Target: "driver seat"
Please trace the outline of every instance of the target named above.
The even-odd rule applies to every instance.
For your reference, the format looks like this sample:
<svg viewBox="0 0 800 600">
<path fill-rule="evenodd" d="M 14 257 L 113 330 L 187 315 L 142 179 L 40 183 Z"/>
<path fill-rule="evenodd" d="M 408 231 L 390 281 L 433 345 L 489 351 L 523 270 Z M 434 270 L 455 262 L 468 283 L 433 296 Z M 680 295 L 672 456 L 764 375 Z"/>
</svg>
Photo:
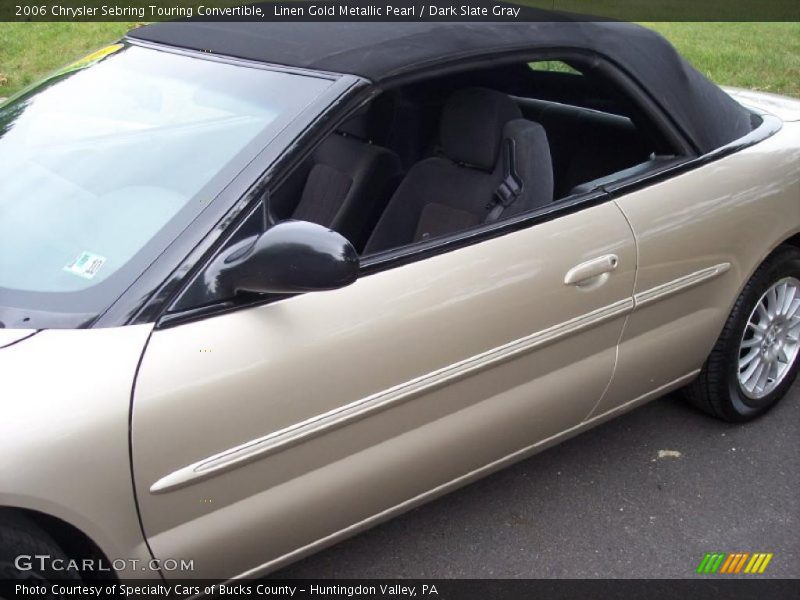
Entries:
<svg viewBox="0 0 800 600">
<path fill-rule="evenodd" d="M 451 94 L 442 111 L 439 135 L 442 155 L 420 161 L 412 167 L 388 203 L 365 247 L 365 254 L 375 253 L 467 229 L 549 204 L 553 199 L 553 172 L 549 146 L 544 128 L 537 123 L 523 119 L 517 105 L 507 95 L 485 88 L 466 88 Z"/>
</svg>

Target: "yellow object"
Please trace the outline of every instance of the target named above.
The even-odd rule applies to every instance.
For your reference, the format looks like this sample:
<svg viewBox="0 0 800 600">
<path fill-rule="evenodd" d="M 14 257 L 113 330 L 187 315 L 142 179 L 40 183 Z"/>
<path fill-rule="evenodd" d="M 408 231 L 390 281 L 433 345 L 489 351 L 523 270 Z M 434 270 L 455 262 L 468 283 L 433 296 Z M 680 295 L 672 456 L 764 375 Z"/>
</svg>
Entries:
<svg viewBox="0 0 800 600">
<path fill-rule="evenodd" d="M 60 70 L 57 74 L 62 74 L 86 68 L 96 63 L 123 48 L 123 44 L 113 44 L 96 51 L 76 61 Z"/>
</svg>

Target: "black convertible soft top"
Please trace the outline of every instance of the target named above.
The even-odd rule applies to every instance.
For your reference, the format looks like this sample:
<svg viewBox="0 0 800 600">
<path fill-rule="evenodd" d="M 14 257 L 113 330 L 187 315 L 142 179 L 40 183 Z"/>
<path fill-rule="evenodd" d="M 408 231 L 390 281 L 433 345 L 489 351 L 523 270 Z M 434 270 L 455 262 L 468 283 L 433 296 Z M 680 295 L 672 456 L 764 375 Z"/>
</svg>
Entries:
<svg viewBox="0 0 800 600">
<path fill-rule="evenodd" d="M 563 14 L 552 13 L 554 21 L 514 23 L 360 22 L 214 22 L 194 20 L 153 24 L 128 33 L 130 38 L 286 66 L 358 75 L 377 83 L 430 68 L 441 67 L 476 57 L 544 50 L 586 51 L 603 56 L 634 79 L 704 154 L 749 133 L 752 128 L 751 114 L 686 62 L 662 36 L 641 26 L 620 22 L 586 22 L 566 20 Z"/>
</svg>

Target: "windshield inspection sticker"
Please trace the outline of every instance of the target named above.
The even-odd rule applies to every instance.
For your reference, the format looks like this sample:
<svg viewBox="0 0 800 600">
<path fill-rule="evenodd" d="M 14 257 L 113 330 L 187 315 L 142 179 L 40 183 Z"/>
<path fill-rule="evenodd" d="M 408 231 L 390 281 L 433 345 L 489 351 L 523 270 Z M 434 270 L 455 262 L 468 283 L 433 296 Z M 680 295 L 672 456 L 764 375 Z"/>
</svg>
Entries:
<svg viewBox="0 0 800 600">
<path fill-rule="evenodd" d="M 107 259 L 99 255 L 85 251 L 63 268 L 63 270 L 86 279 L 92 279 L 97 273 Z"/>
</svg>

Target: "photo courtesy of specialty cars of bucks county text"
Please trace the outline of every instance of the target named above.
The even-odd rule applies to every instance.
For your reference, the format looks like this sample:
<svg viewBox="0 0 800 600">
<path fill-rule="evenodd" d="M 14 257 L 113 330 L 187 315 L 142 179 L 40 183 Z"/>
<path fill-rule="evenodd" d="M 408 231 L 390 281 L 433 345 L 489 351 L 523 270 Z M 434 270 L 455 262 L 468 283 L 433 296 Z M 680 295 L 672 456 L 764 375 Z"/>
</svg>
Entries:
<svg viewBox="0 0 800 600">
<path fill-rule="evenodd" d="M 289 4 L 159 6 L 113 20 L 99 12 L 135 6 L 41 5 L 69 23 L 30 14 L 30 22 L 0 22 L 0 540 L 0 583 L 28 597 L 119 596 L 393 597 L 398 595 L 514 598 L 553 592 L 533 587 L 539 578 L 571 580 L 564 592 L 592 594 L 573 580 L 653 578 L 663 588 L 707 580 L 788 580 L 799 576 L 800 403 L 795 381 L 800 363 L 800 27 L 797 22 L 634 22 L 592 18 L 502 4 L 402 6 L 300 2 Z"/>
</svg>

